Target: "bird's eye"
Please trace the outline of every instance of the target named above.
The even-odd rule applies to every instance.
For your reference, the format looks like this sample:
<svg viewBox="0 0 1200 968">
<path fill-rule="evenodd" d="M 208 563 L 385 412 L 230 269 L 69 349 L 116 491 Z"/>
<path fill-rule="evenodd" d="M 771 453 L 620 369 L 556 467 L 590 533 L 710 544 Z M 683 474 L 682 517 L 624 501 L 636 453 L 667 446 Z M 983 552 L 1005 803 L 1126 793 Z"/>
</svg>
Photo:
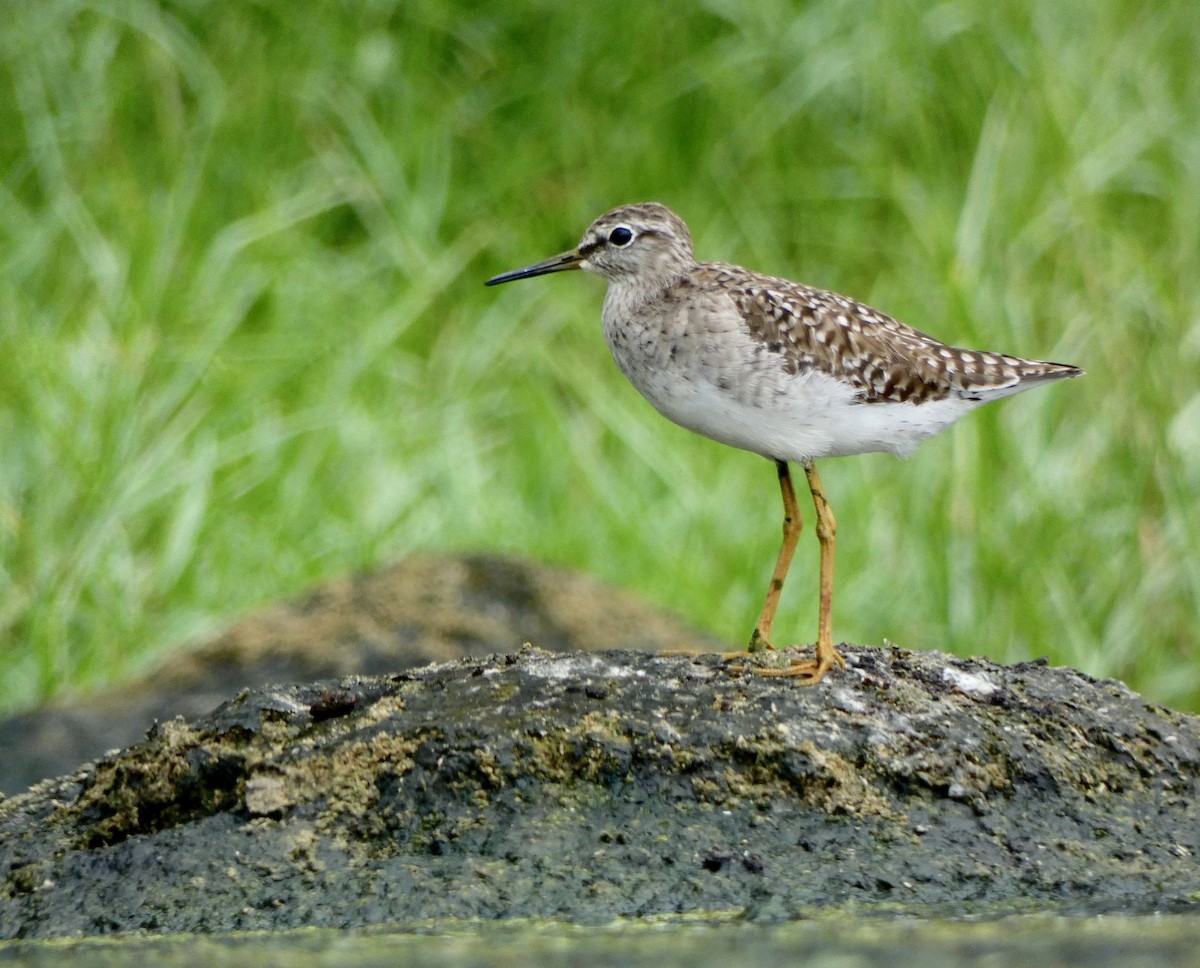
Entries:
<svg viewBox="0 0 1200 968">
<path fill-rule="evenodd" d="M 634 237 L 633 231 L 627 226 L 622 225 L 614 228 L 610 233 L 608 240 L 610 244 L 622 248 L 628 246 L 632 241 Z"/>
</svg>

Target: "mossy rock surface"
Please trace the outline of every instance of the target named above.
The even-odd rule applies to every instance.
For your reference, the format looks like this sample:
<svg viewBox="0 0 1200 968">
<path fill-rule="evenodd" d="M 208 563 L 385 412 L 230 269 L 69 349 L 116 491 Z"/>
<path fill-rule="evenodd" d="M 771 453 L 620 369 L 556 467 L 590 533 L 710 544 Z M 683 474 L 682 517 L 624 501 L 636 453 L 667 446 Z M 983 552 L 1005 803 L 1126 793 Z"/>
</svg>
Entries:
<svg viewBox="0 0 1200 968">
<path fill-rule="evenodd" d="M 1035 663 L 1008 667 L 938 653 L 844 646 L 848 665 L 814 688 L 752 674 L 715 656 L 669 656 L 620 651 L 561 654 L 534 649 L 439 664 L 388 677 L 349 677 L 302 686 L 246 691 L 207 716 L 158 724 L 144 742 L 0 803 L 0 938 L 321 926 L 345 927 L 428 918 L 552 918 L 593 923 L 615 918 L 736 911 L 756 920 L 780 920 L 835 906 L 884 913 L 997 913 L 1027 909 L 1085 912 L 1193 909 L 1200 897 L 1200 720 L 1148 704 L 1121 684 Z"/>
</svg>

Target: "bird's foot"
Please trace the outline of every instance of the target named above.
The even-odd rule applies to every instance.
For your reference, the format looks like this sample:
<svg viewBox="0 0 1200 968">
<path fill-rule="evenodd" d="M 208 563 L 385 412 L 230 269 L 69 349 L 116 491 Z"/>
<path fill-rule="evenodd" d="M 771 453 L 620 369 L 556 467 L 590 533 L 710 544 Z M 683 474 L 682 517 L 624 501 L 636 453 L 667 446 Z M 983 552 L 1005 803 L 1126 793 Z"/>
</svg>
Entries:
<svg viewBox="0 0 1200 968">
<path fill-rule="evenodd" d="M 756 627 L 752 633 L 750 640 L 744 653 L 741 653 L 747 655 L 761 653 L 767 651 L 776 651 L 776 648 L 769 641 L 766 633 L 763 632 L 761 628 Z M 738 653 L 730 653 L 735 655 Z"/>
<path fill-rule="evenodd" d="M 832 645 L 817 649 L 817 656 L 813 658 L 790 657 L 785 653 L 792 650 L 779 650 L 766 641 L 757 651 L 753 641 L 749 650 L 723 654 L 723 662 L 751 659 L 749 669 L 755 676 L 796 679 L 798 685 L 817 685 L 832 668 L 845 668 L 845 660 Z M 762 654 L 769 649 L 770 657 Z M 787 664 L 779 664 L 781 659 Z"/>
<path fill-rule="evenodd" d="M 764 656 L 766 652 L 775 653 L 779 651 L 771 644 L 759 628 L 755 628 L 746 649 L 730 651 L 722 653 L 722 661 L 727 662 L 749 659 L 755 656 Z"/>
<path fill-rule="evenodd" d="M 829 651 L 814 658 L 794 658 L 787 667 L 767 667 L 755 666 L 751 669 L 756 676 L 796 679 L 798 685 L 815 685 L 823 679 L 826 673 L 835 667 L 845 668 L 845 659 L 831 646 Z"/>
</svg>

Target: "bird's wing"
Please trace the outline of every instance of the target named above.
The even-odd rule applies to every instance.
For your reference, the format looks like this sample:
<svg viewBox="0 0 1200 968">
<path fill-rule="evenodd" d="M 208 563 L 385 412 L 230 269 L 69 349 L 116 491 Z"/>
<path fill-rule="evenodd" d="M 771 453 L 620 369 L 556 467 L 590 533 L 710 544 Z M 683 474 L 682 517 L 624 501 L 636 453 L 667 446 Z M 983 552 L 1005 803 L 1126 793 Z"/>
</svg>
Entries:
<svg viewBox="0 0 1200 968">
<path fill-rule="evenodd" d="M 793 373 L 816 367 L 851 384 L 863 403 L 894 402 L 921 403 L 950 396 L 985 399 L 1016 391 L 1022 382 L 1076 375 L 1080 371 L 1064 365 L 1023 359 L 1004 354 L 955 348 L 870 307 L 842 295 L 720 263 L 702 264 L 697 281 L 707 288 L 728 293 L 753 338 L 780 355 L 783 365 Z"/>
</svg>

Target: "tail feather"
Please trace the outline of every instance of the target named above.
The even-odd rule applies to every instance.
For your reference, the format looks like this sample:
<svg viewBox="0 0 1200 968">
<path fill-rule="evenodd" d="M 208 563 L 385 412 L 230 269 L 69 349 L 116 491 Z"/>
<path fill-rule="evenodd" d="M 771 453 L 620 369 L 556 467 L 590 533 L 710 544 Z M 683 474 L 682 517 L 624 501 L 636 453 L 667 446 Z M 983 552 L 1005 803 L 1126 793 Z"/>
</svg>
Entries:
<svg viewBox="0 0 1200 968">
<path fill-rule="evenodd" d="M 982 386 L 969 391 L 968 395 L 977 399 L 992 400 L 1010 396 L 1046 383 L 1062 379 L 1073 378 L 1084 375 L 1085 371 L 1074 365 L 1012 357 L 1005 355 L 1004 360 L 1015 370 L 1014 379 L 1002 385 Z"/>
</svg>

